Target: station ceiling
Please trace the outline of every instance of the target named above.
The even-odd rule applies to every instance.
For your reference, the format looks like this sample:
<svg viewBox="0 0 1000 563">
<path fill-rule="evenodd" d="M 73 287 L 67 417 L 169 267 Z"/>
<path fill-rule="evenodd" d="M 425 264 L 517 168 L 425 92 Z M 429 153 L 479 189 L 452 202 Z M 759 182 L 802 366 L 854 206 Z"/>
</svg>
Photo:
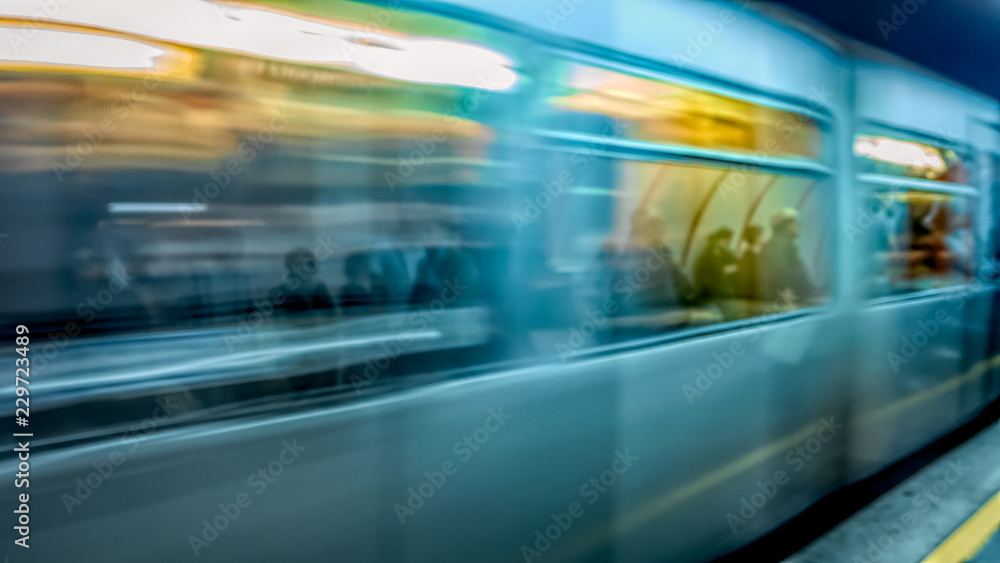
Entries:
<svg viewBox="0 0 1000 563">
<path fill-rule="evenodd" d="M 1000 98 L 1000 0 L 774 0 L 775 2 L 800 11 L 840 33 L 890 51 L 999 100 Z"/>
</svg>

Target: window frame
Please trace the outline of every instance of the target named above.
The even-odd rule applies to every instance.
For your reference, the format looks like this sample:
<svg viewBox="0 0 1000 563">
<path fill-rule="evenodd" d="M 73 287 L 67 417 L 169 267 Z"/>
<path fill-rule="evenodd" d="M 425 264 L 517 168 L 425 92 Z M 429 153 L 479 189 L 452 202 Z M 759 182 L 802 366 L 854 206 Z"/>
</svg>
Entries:
<svg viewBox="0 0 1000 563">
<path fill-rule="evenodd" d="M 975 180 L 979 172 L 978 168 L 972 168 L 969 172 L 972 183 L 968 184 L 914 178 L 871 172 L 858 172 L 858 163 L 864 158 L 853 153 L 853 141 L 859 135 L 869 134 L 871 129 L 897 135 L 908 141 L 930 144 L 939 148 L 946 148 L 968 156 L 968 162 L 976 167 L 980 152 L 975 146 L 923 133 L 878 120 L 866 119 L 858 122 L 851 136 L 852 144 L 849 154 L 854 172 L 855 194 L 860 202 L 876 195 L 881 188 L 929 193 L 945 194 L 969 199 L 977 209 L 984 200 L 982 186 L 975 186 Z M 946 286 L 886 295 L 872 295 L 862 288 L 861 300 L 869 307 L 881 307 L 903 302 L 914 302 L 940 299 L 963 288 L 967 289 L 975 284 L 974 280 Z M 982 266 L 982 249 L 985 242 L 977 229 L 973 227 L 976 248 L 973 255 L 977 272 Z M 864 271 L 865 281 L 870 280 L 870 272 Z M 866 259 L 871 249 L 865 249 Z M 975 220 L 982 220 L 977 215 Z"/>
<path fill-rule="evenodd" d="M 825 184 L 832 206 L 837 198 L 829 194 L 839 189 L 835 179 L 842 148 L 838 146 L 833 113 L 825 107 L 806 101 L 766 93 L 752 88 L 726 84 L 713 78 L 684 76 L 674 71 L 662 69 L 663 63 L 645 60 L 624 62 L 558 47 L 544 48 L 542 56 L 546 63 L 553 63 L 558 59 L 597 67 L 646 79 L 668 82 L 806 116 L 815 120 L 820 134 L 821 160 L 782 158 L 680 145 L 611 137 L 605 135 L 554 130 L 535 127 L 529 128 L 532 140 L 531 150 L 567 152 L 585 150 L 590 154 L 606 158 L 667 164 L 674 163 L 714 167 L 753 167 L 755 172 L 810 178 L 816 180 L 818 189 Z M 735 333 L 753 326 L 758 329 L 809 317 L 814 318 L 832 314 L 841 299 L 838 281 L 830 278 L 827 299 L 823 304 L 804 307 L 799 309 L 672 331 L 648 337 L 581 348 L 567 354 L 567 359 L 576 360 L 650 348 L 716 334 Z M 835 236 L 829 236 L 827 242 L 833 269 L 839 252 Z M 834 233 L 833 225 L 827 225 L 828 233 Z"/>
</svg>

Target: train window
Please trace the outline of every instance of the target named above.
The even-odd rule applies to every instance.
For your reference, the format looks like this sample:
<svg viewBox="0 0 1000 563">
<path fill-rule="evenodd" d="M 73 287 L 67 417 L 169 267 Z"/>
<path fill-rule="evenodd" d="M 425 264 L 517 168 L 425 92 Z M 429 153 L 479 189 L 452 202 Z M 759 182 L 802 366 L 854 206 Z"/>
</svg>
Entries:
<svg viewBox="0 0 1000 563">
<path fill-rule="evenodd" d="M 885 191 L 875 192 L 870 199 L 863 224 L 848 234 L 856 237 L 864 226 L 871 230 L 870 243 L 873 249 L 869 266 L 869 295 L 876 297 L 940 288 L 970 282 L 976 270 L 976 243 L 974 225 L 974 197 L 939 192 L 908 190 Z"/>
<path fill-rule="evenodd" d="M 963 184 L 969 184 L 972 158 L 960 150 L 904 138 L 898 134 L 891 132 L 885 134 L 876 132 L 856 135 L 853 150 L 859 162 L 859 170 L 863 173 Z"/>
<path fill-rule="evenodd" d="M 552 172 L 573 170 L 573 181 L 551 205 L 547 232 L 537 250 L 545 256 L 549 287 L 560 285 L 553 280 L 562 276 L 566 288 L 545 301 L 567 303 L 561 310 L 569 316 L 570 336 L 550 308 L 537 322 L 549 330 L 535 342 L 562 356 L 584 346 L 658 335 L 673 331 L 788 311 L 825 303 L 829 289 L 827 218 L 823 212 L 825 195 L 817 180 L 765 172 L 760 169 L 650 162 L 556 153 L 549 160 Z"/>
<path fill-rule="evenodd" d="M 9 148 L 0 155 L 0 172 L 9 206 L 0 209 L 0 220 L 20 236 L 4 242 L 0 310 L 40 335 L 31 367 L 60 393 L 43 393 L 64 416 L 44 417 L 67 433 L 81 431 L 80 425 L 149 412 L 156 393 L 183 392 L 190 410 L 218 412 L 248 402 L 263 408 L 306 398 L 321 400 L 445 377 L 508 357 L 503 339 L 511 334 L 502 312 L 513 228 L 507 215 L 510 140 L 525 70 L 514 61 L 523 41 L 499 32 L 399 9 L 392 17 L 393 28 L 345 35 L 344 19 L 310 18 L 299 23 L 358 40 L 344 64 L 317 64 L 314 50 L 303 50 L 303 60 L 257 52 L 140 39 L 163 50 L 146 69 L 124 72 L 115 67 L 59 65 L 0 68 L 0 119 L 11 126 L 0 132 Z M 105 412 L 80 398 L 117 396 L 126 388 L 129 397 Z M 324 3 L 333 14 L 371 17 L 360 6 Z M 290 47 L 282 42 L 252 43 L 257 48 L 288 54 Z M 65 33 L 106 35 L 88 25 Z M 261 18 L 274 15 L 267 7 L 245 7 Z M 304 41 L 326 34 L 297 34 Z"/>
<path fill-rule="evenodd" d="M 611 117 L 619 120 L 621 127 L 619 135 L 625 138 L 654 143 L 742 153 L 764 154 L 771 157 L 821 160 L 823 156 L 823 140 L 820 126 L 816 120 L 804 114 L 775 108 L 715 93 L 683 84 L 647 78 L 587 65 L 565 62 L 553 74 L 557 80 L 549 101 L 553 110 L 551 128 L 578 131 L 591 127 L 595 117 Z"/>
</svg>

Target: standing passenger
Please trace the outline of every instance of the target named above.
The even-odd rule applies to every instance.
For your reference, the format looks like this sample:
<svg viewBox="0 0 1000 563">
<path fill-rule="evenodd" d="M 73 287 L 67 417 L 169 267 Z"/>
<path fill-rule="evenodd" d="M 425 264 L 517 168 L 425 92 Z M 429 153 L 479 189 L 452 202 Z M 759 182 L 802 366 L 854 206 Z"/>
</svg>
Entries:
<svg viewBox="0 0 1000 563">
<path fill-rule="evenodd" d="M 733 231 L 726 226 L 709 235 L 706 247 L 698 259 L 695 266 L 695 280 L 700 298 L 706 301 L 711 301 L 731 299 L 735 296 L 736 284 L 736 275 L 738 270 L 736 257 L 729 249 L 733 236 Z"/>
<path fill-rule="evenodd" d="M 377 276 L 373 274 L 370 264 L 371 260 L 368 253 L 355 253 L 346 258 L 343 271 L 348 282 L 342 287 L 339 297 L 339 304 L 344 316 L 358 316 L 372 314 L 377 306 L 381 306 L 384 302 L 385 290 Z"/>
<path fill-rule="evenodd" d="M 410 305 L 416 307 L 425 306 L 438 299 L 445 300 L 448 305 L 459 305 L 474 301 L 478 295 L 479 274 L 474 262 L 461 248 L 455 247 L 434 246 L 426 248 L 426 256 L 418 263 L 416 281 L 410 299 Z"/>
<path fill-rule="evenodd" d="M 799 231 L 798 212 L 790 208 L 783 208 L 772 216 L 771 223 L 773 234 L 771 239 L 763 245 L 760 256 L 759 268 L 761 292 L 765 301 L 773 303 L 779 302 L 801 304 L 815 297 L 816 291 L 809 278 L 807 270 L 801 258 L 797 242 Z"/>
<path fill-rule="evenodd" d="M 746 228 L 743 238 L 747 246 L 738 263 L 738 296 L 744 299 L 755 302 L 761 300 L 760 285 L 758 275 L 758 269 L 759 259 L 763 244 L 763 228 L 758 225 L 751 225 Z"/>
<path fill-rule="evenodd" d="M 314 279 L 318 269 L 318 262 L 315 256 L 309 249 L 299 248 L 289 252 L 285 257 L 286 272 L 283 278 L 284 283 L 272 292 L 282 295 L 280 307 L 281 311 L 287 314 L 299 314 L 319 310 L 331 311 L 334 307 L 333 300 L 325 284 Z"/>
<path fill-rule="evenodd" d="M 622 287 L 621 283 L 634 288 L 634 298 L 623 298 L 622 314 L 626 316 L 643 315 L 657 315 L 671 311 L 680 313 L 692 302 L 693 292 L 691 283 L 678 264 L 665 240 L 666 226 L 661 217 L 641 208 L 632 215 L 632 229 L 626 251 L 622 254 L 618 274 L 622 276 L 616 287 Z M 676 314 L 668 324 L 657 328 L 677 328 L 687 323 L 685 314 Z"/>
</svg>

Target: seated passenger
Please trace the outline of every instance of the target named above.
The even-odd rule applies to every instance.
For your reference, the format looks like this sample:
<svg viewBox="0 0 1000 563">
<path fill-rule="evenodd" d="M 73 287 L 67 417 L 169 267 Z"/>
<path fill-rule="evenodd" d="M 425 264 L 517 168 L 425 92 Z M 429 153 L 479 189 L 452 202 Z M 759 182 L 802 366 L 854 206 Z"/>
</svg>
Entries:
<svg viewBox="0 0 1000 563">
<path fill-rule="evenodd" d="M 732 299 L 736 293 L 736 276 L 738 269 L 736 257 L 728 248 L 732 240 L 733 232 L 730 228 L 723 227 L 710 235 L 705 249 L 697 260 L 694 273 L 700 299 L 711 301 L 726 299 Z"/>
<path fill-rule="evenodd" d="M 474 292 L 478 285 L 478 272 L 471 258 L 459 249 L 451 248 L 431 247 L 426 249 L 426 255 L 418 264 L 416 280 L 410 299 L 411 305 L 423 305 L 439 298 L 448 305 L 466 303 L 474 299 Z"/>
<path fill-rule="evenodd" d="M 618 268 L 619 251 L 615 243 L 609 240 L 604 242 L 601 246 L 598 253 L 590 267 L 586 269 L 577 280 L 575 291 L 579 296 L 578 300 L 588 310 L 597 307 L 613 293 L 615 272 Z"/>
<path fill-rule="evenodd" d="M 758 225 L 751 225 L 746 228 L 743 238 L 747 246 L 738 263 L 737 290 L 738 297 L 752 301 L 761 301 L 760 285 L 758 275 L 758 263 L 763 244 L 763 228 Z"/>
<path fill-rule="evenodd" d="M 762 298 L 768 303 L 786 306 L 790 305 L 801 306 L 815 297 L 817 292 L 810 279 L 797 244 L 799 232 L 798 212 L 790 208 L 784 208 L 772 215 L 771 224 L 773 233 L 771 239 L 764 244 L 760 254 L 759 275 Z"/>
<path fill-rule="evenodd" d="M 641 209 L 632 216 L 632 228 L 627 249 L 621 256 L 616 274 L 615 290 L 617 299 L 621 304 L 621 316 L 660 316 L 664 321 L 659 327 L 668 326 L 675 327 L 687 322 L 687 317 L 681 309 L 692 302 L 693 292 L 690 281 L 681 269 L 664 239 L 666 229 L 662 218 Z"/>
<path fill-rule="evenodd" d="M 371 261 L 378 271 L 373 271 L 374 279 L 378 280 L 380 286 L 384 291 L 385 305 L 404 305 L 408 302 L 413 283 L 407 263 L 407 258 L 402 248 L 389 248 L 379 250 L 373 253 Z"/>
<path fill-rule="evenodd" d="M 945 243 L 951 258 L 951 273 L 963 277 L 967 281 L 972 279 L 976 274 L 974 263 L 975 249 L 976 244 L 972 218 L 970 214 L 961 214 L 953 217 L 947 226 Z"/>
<path fill-rule="evenodd" d="M 911 278 L 917 279 L 948 274 L 952 269 L 952 253 L 949 241 L 949 222 L 947 213 L 936 205 L 931 205 L 925 212 L 921 212 L 913 221 L 913 225 L 911 229 Z M 915 204 L 913 209 L 920 209 Z"/>
<path fill-rule="evenodd" d="M 344 274 L 348 280 L 341 290 L 339 297 L 339 303 L 344 316 L 355 316 L 371 314 L 385 303 L 385 291 L 380 279 L 371 271 L 369 254 L 363 253 L 357 253 L 347 257 L 344 264 Z"/>
<path fill-rule="evenodd" d="M 271 295 L 280 294 L 281 303 L 276 306 L 279 311 L 289 314 L 299 314 L 315 310 L 330 312 L 334 309 L 335 305 L 327 288 L 323 283 L 316 281 L 314 277 L 318 270 L 318 264 L 316 258 L 310 250 L 303 248 L 290 251 L 285 257 L 286 272 L 283 277 L 283 284 L 268 294 Z"/>
<path fill-rule="evenodd" d="M 81 329 L 85 332 L 124 331 L 142 331 L 150 329 L 158 320 L 147 306 L 142 294 L 138 290 L 142 280 L 140 266 L 133 254 L 128 262 L 116 257 L 105 261 L 94 248 L 85 247 L 75 250 L 72 285 L 66 293 L 75 309 L 59 312 L 72 319 L 74 314 L 82 320 Z"/>
</svg>

